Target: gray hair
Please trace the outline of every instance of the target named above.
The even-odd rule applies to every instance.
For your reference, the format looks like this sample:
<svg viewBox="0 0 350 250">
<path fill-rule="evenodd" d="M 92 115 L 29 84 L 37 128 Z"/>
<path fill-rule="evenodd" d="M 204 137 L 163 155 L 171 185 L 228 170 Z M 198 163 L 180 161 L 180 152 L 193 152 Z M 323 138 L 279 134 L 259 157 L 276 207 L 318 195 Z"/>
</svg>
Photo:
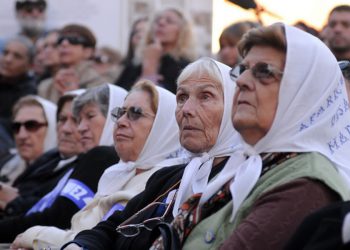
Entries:
<svg viewBox="0 0 350 250">
<path fill-rule="evenodd" d="M 13 42 L 17 42 L 21 44 L 26 47 L 27 51 L 27 53 L 28 59 L 30 63 L 32 62 L 35 55 L 35 48 L 33 42 L 28 38 L 24 36 L 20 36 L 20 35 L 11 38 L 7 40 L 4 47 L 5 47 L 9 44 Z"/>
<path fill-rule="evenodd" d="M 104 117 L 107 117 L 108 113 L 109 103 L 109 96 L 110 92 L 109 89 L 108 84 L 105 84 L 98 86 L 87 89 L 87 91 L 75 98 L 73 102 L 73 108 L 72 108 L 74 116 L 78 118 L 79 114 L 85 105 L 92 104 L 96 104 L 99 108 Z"/>
<path fill-rule="evenodd" d="M 183 82 L 187 80 L 192 77 L 199 78 L 203 76 L 209 77 L 210 78 L 214 81 L 215 81 L 222 84 L 223 80 L 219 69 L 215 63 L 211 58 L 207 57 L 203 57 L 186 66 L 179 76 L 177 80 L 177 84 L 178 86 Z"/>
</svg>

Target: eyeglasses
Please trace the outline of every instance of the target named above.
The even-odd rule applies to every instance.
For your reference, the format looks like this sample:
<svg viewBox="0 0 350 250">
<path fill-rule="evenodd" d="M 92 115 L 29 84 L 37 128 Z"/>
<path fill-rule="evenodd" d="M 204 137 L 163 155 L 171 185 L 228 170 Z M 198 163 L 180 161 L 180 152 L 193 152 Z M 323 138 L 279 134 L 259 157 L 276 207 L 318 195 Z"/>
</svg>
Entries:
<svg viewBox="0 0 350 250">
<path fill-rule="evenodd" d="M 120 107 L 118 107 L 114 108 L 111 112 L 112 119 L 115 123 L 116 122 L 126 113 L 127 114 L 127 118 L 132 121 L 135 121 L 144 116 L 154 117 L 154 115 L 144 112 L 141 107 L 138 107 L 132 106 L 128 108 Z"/>
<path fill-rule="evenodd" d="M 346 79 L 350 80 L 350 61 L 344 60 L 343 61 L 339 61 L 338 64 L 341 70 L 343 75 Z"/>
<path fill-rule="evenodd" d="M 239 66 L 233 67 L 230 71 L 230 76 L 233 81 L 236 81 L 239 76 L 246 70 L 250 69 L 252 72 L 252 74 L 256 79 L 264 81 L 264 80 L 268 80 L 272 78 L 276 79 L 280 79 L 284 72 L 271 65 L 263 62 L 259 62 L 254 65 L 254 66 L 250 68 L 246 65 L 242 64 L 237 65 Z"/>
<path fill-rule="evenodd" d="M 121 225 L 116 228 L 116 231 L 121 234 L 125 237 L 134 237 L 140 234 L 140 230 L 144 228 L 145 229 L 149 231 L 152 231 L 158 223 L 163 222 L 165 218 L 168 214 L 173 205 L 176 196 L 174 195 L 170 203 L 168 204 L 161 202 L 153 202 L 148 205 L 144 208 L 142 209 L 129 219 Z M 142 223 L 136 224 L 130 224 L 124 225 L 130 220 L 135 218 L 141 213 L 154 206 L 166 206 L 165 212 L 164 212 L 162 216 L 158 217 L 151 218 L 143 221 Z"/>
<path fill-rule="evenodd" d="M 12 130 L 15 134 L 19 133 L 21 126 L 25 126 L 23 127 L 29 132 L 35 132 L 41 128 L 41 127 L 49 125 L 47 123 L 43 123 L 33 120 L 27 120 L 29 121 L 21 122 L 13 122 L 11 126 Z"/>
<path fill-rule="evenodd" d="M 59 45 L 61 45 L 62 44 L 64 40 L 66 40 L 72 45 L 80 45 L 87 46 L 87 40 L 84 38 L 79 36 L 71 35 L 62 35 L 58 38 L 57 43 Z"/>
</svg>

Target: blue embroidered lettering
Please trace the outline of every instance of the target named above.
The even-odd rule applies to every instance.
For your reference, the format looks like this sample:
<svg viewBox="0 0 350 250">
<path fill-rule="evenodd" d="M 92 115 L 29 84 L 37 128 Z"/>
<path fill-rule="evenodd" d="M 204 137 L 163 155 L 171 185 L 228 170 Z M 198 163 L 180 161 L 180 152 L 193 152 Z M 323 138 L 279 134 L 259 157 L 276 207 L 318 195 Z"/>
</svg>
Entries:
<svg viewBox="0 0 350 250">
<path fill-rule="evenodd" d="M 350 140 L 344 135 L 340 132 L 339 134 L 339 138 L 340 142 L 342 145 L 346 143 L 346 142 Z"/>
<path fill-rule="evenodd" d="M 329 96 L 327 99 L 327 107 L 328 109 L 331 105 L 332 104 L 333 104 L 332 96 Z"/>
<path fill-rule="evenodd" d="M 332 141 L 327 143 L 331 154 L 333 154 L 335 150 L 339 149 L 339 147 L 337 143 L 336 139 L 335 137 Z"/>
<path fill-rule="evenodd" d="M 300 125 L 299 132 L 309 127 L 303 123 Z"/>
</svg>

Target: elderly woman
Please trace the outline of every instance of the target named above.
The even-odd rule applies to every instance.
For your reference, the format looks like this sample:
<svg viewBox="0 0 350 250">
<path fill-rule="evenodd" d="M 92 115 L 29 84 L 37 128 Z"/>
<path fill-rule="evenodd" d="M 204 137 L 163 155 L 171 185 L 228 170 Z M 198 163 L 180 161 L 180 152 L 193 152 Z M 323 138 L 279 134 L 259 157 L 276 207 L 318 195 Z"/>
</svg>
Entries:
<svg viewBox="0 0 350 250">
<path fill-rule="evenodd" d="M 302 219 L 311 212 L 334 201 L 349 199 L 349 166 L 348 153 L 350 149 L 348 124 L 350 120 L 349 105 L 343 77 L 334 56 L 320 40 L 296 28 L 285 25 L 278 24 L 267 27 L 251 30 L 241 41 L 239 45 L 240 54 L 244 58 L 238 69 L 237 89 L 233 104 L 232 123 L 244 140 L 246 160 L 229 173 L 231 181 L 218 183 L 217 187 L 228 187 L 230 191 L 228 195 L 233 197 L 221 209 L 201 222 L 190 234 L 184 244 L 183 249 L 278 249 L 282 249 Z"/>
<path fill-rule="evenodd" d="M 19 216 L 5 220 L 0 221 L 0 242 L 9 242 L 14 240 L 15 236 L 32 226 L 41 225 L 54 226 L 65 229 L 70 227 L 70 221 L 72 217 L 76 212 L 84 207 L 94 196 L 96 192 L 99 179 L 106 168 L 116 163 L 118 159 L 113 148 L 109 146 L 113 144 L 112 133 L 113 123 L 108 115 L 115 106 L 121 106 L 127 92 L 121 88 L 108 84 L 100 86 L 88 89 L 85 93 L 79 96 L 73 103 L 73 112 L 75 103 L 79 105 L 83 99 L 84 102 L 78 120 L 78 130 L 81 134 L 81 142 L 86 154 L 78 161 L 77 166 L 62 177 L 55 188 L 40 200 L 23 216 Z M 83 126 L 83 134 L 81 131 L 80 126 Z M 87 100 L 87 96 L 92 99 Z M 87 113 L 83 112 L 88 109 Z"/>
<path fill-rule="evenodd" d="M 124 69 L 116 83 L 128 90 L 133 85 L 138 78 L 146 78 L 174 93 L 176 92 L 176 80 L 182 69 L 196 58 L 196 48 L 194 41 L 193 29 L 188 18 L 180 11 L 173 8 L 168 8 L 156 14 L 151 22 L 145 35 L 136 49 L 134 64 L 130 64 Z"/>
<path fill-rule="evenodd" d="M 28 96 L 20 98 L 13 108 L 13 114 L 12 129 L 14 136 L 16 145 L 17 153 L 0 168 L 0 177 L 2 182 L 11 185 L 18 176 L 25 170 L 28 165 L 32 163 L 45 152 L 57 146 L 56 133 L 56 120 L 55 116 L 56 112 L 56 105 L 44 99 L 37 96 L 28 95 Z"/>
<path fill-rule="evenodd" d="M 2 184 L 2 188 L 1 191 L 2 195 L 7 195 L 7 203 L 2 214 L 2 218 L 24 214 L 29 209 L 40 199 L 47 193 L 51 191 L 63 175 L 71 168 L 75 166 L 77 155 L 82 152 L 79 133 L 76 126 L 71 124 L 74 120 L 71 110 L 72 102 L 77 93 L 68 93 L 61 97 L 57 105 L 57 147 L 44 153 L 24 170 L 24 171 L 14 182 L 11 186 Z"/>
<path fill-rule="evenodd" d="M 121 106 L 127 93 L 124 89 L 110 84 L 104 84 L 104 85 L 91 88 L 79 97 L 75 99 L 73 106 L 73 113 L 78 121 L 78 129 L 81 135 L 81 142 L 85 151 L 87 151 L 99 145 L 113 145 L 113 138 L 112 134 L 113 128 L 113 122 L 108 116 L 111 112 L 111 110 L 117 106 Z"/>
<path fill-rule="evenodd" d="M 93 201 L 72 217 L 71 230 L 61 230 L 57 228 L 37 226 L 29 229 L 14 241 L 13 247 L 32 247 L 36 249 L 44 246 L 58 247 L 70 240 L 80 231 L 91 228 L 116 210 L 122 210 L 126 202 L 143 190 L 148 179 L 155 171 L 163 167 L 183 163 L 185 159 L 180 153 L 180 145 L 178 139 L 178 129 L 174 114 L 176 106 L 175 96 L 167 90 L 155 86 L 150 81 L 141 81 L 135 85 L 126 98 L 123 107 L 116 107 L 112 112 L 112 116 L 115 121 L 114 134 L 115 148 L 120 158 L 119 163 L 108 168 L 99 181 L 98 191 Z"/>
<path fill-rule="evenodd" d="M 148 249 L 151 243 L 150 232 L 156 223 L 163 221 L 171 221 L 178 205 L 191 194 L 192 190 L 201 191 L 206 188 L 207 179 L 211 179 L 226 165 L 228 156 L 234 152 L 235 133 L 230 120 L 234 90 L 234 86 L 228 76 L 230 68 L 209 58 L 203 58 L 186 67 L 179 77 L 178 81 L 176 118 L 180 131 L 180 144 L 191 153 L 193 158 L 189 163 L 161 169 L 151 176 L 144 191 L 129 201 L 123 212 L 116 212 L 105 222 L 100 223 L 90 231 L 83 231 L 64 249 L 73 249 L 77 246 L 72 243 L 91 249 Z M 180 185 L 177 196 L 175 194 Z M 185 171 L 184 178 L 181 178 Z"/>
</svg>

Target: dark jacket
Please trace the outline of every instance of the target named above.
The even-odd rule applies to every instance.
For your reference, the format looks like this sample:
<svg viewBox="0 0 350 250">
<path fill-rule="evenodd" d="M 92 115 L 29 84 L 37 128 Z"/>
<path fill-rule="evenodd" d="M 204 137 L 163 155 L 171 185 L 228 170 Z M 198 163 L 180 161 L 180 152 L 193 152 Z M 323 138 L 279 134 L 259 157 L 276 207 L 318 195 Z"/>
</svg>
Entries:
<svg viewBox="0 0 350 250">
<path fill-rule="evenodd" d="M 153 242 L 154 237 L 151 237 L 151 232 L 144 229 L 141 229 L 139 236 L 127 238 L 116 232 L 116 228 L 124 221 L 138 212 L 149 204 L 155 201 L 164 202 L 169 192 L 178 188 L 186 165 L 178 165 L 180 166 L 167 167 L 157 171 L 150 178 L 147 183 L 144 191 L 129 201 L 126 207 L 123 211 L 117 211 L 105 221 L 100 223 L 92 229 L 83 231 L 77 235 L 73 242 L 89 250 L 106 249 L 149 249 L 149 248 Z M 153 206 L 152 209 L 148 209 L 138 215 L 135 219 L 131 220 L 128 224 L 137 223 L 141 223 L 147 219 L 162 216 L 162 207 Z M 224 161 L 213 168 L 209 178 L 211 178 L 221 171 L 227 161 Z M 165 221 L 169 222 L 173 221 L 172 208 L 165 218 Z"/>
<path fill-rule="evenodd" d="M 164 79 L 157 84 L 174 93 L 175 93 L 177 86 L 176 81 L 183 68 L 187 66 L 191 62 L 186 59 L 182 59 L 176 60 L 169 55 L 165 55 L 161 57 L 160 68 L 158 72 Z M 129 91 L 136 81 L 140 78 L 142 71 L 142 65 L 135 65 L 129 62 L 125 67 L 120 76 L 116 81 L 115 84 Z"/>
<path fill-rule="evenodd" d="M 12 186 L 18 188 L 19 192 L 19 196 L 8 204 L 5 209 L 4 217 L 14 216 L 21 215 L 25 214 L 37 201 L 54 188 L 63 175 L 70 169 L 75 167 L 77 163 L 78 159 L 68 164 L 57 170 L 55 170 L 58 164 L 61 159 L 61 157 L 57 149 L 53 149 L 45 153 L 36 160 L 33 164 L 29 165 L 26 169 L 14 182 Z"/>
<path fill-rule="evenodd" d="M 71 217 L 80 209 L 75 202 L 60 193 L 51 206 L 47 208 L 43 211 L 24 216 L 17 216 L 0 221 L 0 242 L 5 243 L 12 242 L 17 235 L 30 227 L 37 225 L 50 226 L 55 226 L 59 228 L 65 229 L 70 227 Z M 93 192 L 96 193 L 99 179 L 106 168 L 114 164 L 119 160 L 113 147 L 100 146 L 89 151 L 80 158 L 76 166 L 70 176 L 68 180 L 77 181 L 81 183 Z"/>
</svg>

